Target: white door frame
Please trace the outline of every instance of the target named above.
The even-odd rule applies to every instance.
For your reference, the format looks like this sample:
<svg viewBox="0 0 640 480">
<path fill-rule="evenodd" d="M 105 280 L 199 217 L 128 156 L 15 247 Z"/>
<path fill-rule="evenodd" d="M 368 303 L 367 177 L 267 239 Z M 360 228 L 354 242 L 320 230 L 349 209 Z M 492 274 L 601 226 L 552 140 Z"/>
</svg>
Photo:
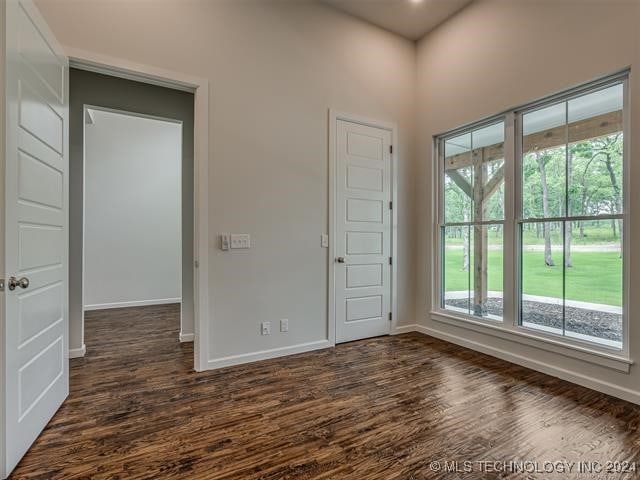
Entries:
<svg viewBox="0 0 640 480">
<path fill-rule="evenodd" d="M 333 347 L 336 343 L 335 284 L 335 257 L 337 206 L 336 198 L 337 192 L 336 186 L 337 180 L 337 122 L 340 120 L 391 131 L 393 151 L 391 155 L 391 199 L 392 203 L 391 218 L 391 253 L 393 261 L 391 267 L 391 306 L 392 318 L 389 333 L 394 335 L 397 325 L 397 268 L 398 264 L 397 249 L 397 223 L 398 213 L 397 190 L 398 168 L 398 127 L 395 123 L 373 119 L 354 114 L 347 113 L 329 109 L 329 222 L 328 229 L 329 239 L 328 264 L 328 340 Z"/>
<path fill-rule="evenodd" d="M 193 93 L 194 97 L 194 250 L 194 367 L 196 371 L 206 370 L 209 357 L 208 347 L 210 301 L 209 288 L 209 236 L 208 213 L 209 199 L 208 184 L 209 156 L 209 81 L 203 78 L 146 65 L 70 47 L 62 47 L 69 58 L 70 66 L 81 69 Z M 84 330 L 82 334 L 84 344 Z"/>
</svg>

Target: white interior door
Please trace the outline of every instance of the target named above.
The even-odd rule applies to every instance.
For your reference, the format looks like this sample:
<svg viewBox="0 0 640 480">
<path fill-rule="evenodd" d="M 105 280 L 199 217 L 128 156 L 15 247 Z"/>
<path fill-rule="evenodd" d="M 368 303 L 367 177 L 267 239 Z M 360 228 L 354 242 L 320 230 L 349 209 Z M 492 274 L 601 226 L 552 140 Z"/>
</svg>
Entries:
<svg viewBox="0 0 640 480">
<path fill-rule="evenodd" d="M 338 119 L 336 137 L 337 159 L 336 198 L 335 291 L 336 342 L 343 342 L 390 333 L 391 304 L 391 131 Z"/>
<path fill-rule="evenodd" d="M 36 8 L 29 0 L 7 0 L 6 12 L 7 54 L 5 200 L 5 283 L 4 321 L 6 334 L 4 338 L 5 370 L 5 477 L 12 470 L 68 395 L 68 304 L 67 297 L 68 194 L 68 63 Z M 11 285 L 11 278 L 15 278 L 17 285 Z"/>
</svg>

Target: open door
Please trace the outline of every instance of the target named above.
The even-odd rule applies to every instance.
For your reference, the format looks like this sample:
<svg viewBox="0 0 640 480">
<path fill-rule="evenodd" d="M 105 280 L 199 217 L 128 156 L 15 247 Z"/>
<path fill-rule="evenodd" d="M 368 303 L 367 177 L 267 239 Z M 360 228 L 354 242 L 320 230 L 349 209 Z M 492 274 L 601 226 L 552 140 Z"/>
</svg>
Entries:
<svg viewBox="0 0 640 480">
<path fill-rule="evenodd" d="M 30 0 L 6 0 L 6 131 L 4 229 L 4 300 L 3 319 L 4 387 L 3 475 L 7 477 L 68 395 L 68 265 L 68 62 L 37 9 Z"/>
</svg>

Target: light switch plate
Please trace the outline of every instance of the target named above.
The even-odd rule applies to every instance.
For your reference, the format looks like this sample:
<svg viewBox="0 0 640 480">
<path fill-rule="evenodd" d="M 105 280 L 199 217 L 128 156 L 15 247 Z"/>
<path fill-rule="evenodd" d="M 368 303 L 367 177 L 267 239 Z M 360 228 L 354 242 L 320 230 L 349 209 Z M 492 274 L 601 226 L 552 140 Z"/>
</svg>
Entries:
<svg viewBox="0 0 640 480">
<path fill-rule="evenodd" d="M 225 251 L 229 250 L 230 246 L 230 235 L 227 233 L 223 233 L 219 235 L 220 241 L 220 249 L 224 251 Z"/>
<path fill-rule="evenodd" d="M 250 242 L 250 234 L 231 234 L 230 243 L 230 249 L 249 249 L 251 245 Z"/>
<path fill-rule="evenodd" d="M 288 332 L 289 328 L 289 320 L 287 319 L 281 319 L 280 322 L 280 331 L 283 332 Z"/>
<path fill-rule="evenodd" d="M 270 335 L 271 333 L 271 327 L 270 322 L 266 321 L 268 322 L 262 322 L 261 325 L 261 334 L 264 335 Z"/>
<path fill-rule="evenodd" d="M 321 247 L 326 248 L 330 247 L 329 246 L 329 238 L 327 234 L 322 234 L 321 237 Z"/>
</svg>

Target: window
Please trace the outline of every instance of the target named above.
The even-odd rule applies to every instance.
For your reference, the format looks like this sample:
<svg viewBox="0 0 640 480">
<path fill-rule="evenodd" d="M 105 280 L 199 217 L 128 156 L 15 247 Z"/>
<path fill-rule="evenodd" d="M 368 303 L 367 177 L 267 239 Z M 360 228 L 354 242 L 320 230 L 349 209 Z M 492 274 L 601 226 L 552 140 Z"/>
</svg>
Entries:
<svg viewBox="0 0 640 480">
<path fill-rule="evenodd" d="M 499 321 L 503 316 L 502 295 L 502 271 L 504 215 L 504 158 L 503 147 L 505 125 L 502 121 L 444 140 L 444 223 L 442 227 L 443 262 L 443 308 Z"/>
<path fill-rule="evenodd" d="M 573 97 L 521 115 L 522 132 L 521 191 L 522 216 L 519 230 L 521 266 L 520 325 L 621 348 L 622 344 L 623 264 L 622 238 L 623 224 L 623 84 L 619 83 L 582 95 Z"/>
<path fill-rule="evenodd" d="M 626 74 L 621 74 L 509 112 L 474 126 L 440 136 L 436 140 L 438 159 L 437 257 L 433 264 L 440 266 L 435 285 L 438 302 L 433 309 L 462 320 L 474 320 L 513 332 L 599 349 L 626 350 L 625 325 L 625 217 L 625 108 Z"/>
</svg>

